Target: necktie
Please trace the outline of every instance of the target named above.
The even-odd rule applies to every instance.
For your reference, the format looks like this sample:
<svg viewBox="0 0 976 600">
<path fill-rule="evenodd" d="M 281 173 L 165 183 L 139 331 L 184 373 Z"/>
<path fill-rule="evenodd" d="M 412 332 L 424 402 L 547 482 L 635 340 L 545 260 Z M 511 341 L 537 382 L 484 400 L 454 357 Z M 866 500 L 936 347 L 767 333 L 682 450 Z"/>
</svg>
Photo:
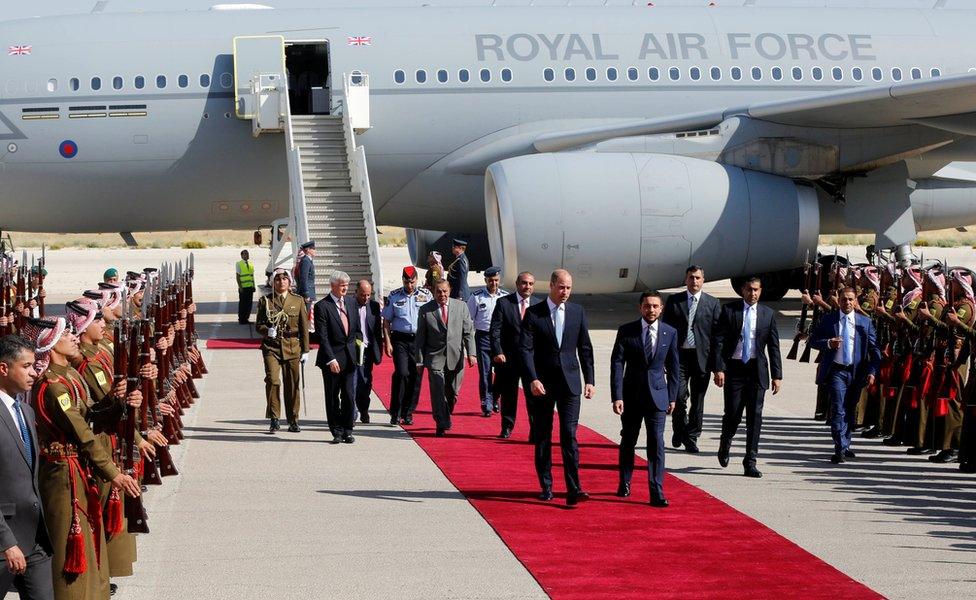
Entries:
<svg viewBox="0 0 976 600">
<path fill-rule="evenodd" d="M 645 335 L 644 346 L 645 354 L 649 363 L 652 358 L 653 358 L 654 354 L 654 349 L 655 343 L 652 334 L 652 327 L 648 325 L 645 329 Z"/>
<path fill-rule="evenodd" d="M 20 432 L 25 446 L 28 463 L 31 468 L 33 467 L 33 453 L 29 431 L 28 429 L 20 407 L 20 402 L 15 399 L 13 404 L 17 418 Z"/>
<path fill-rule="evenodd" d="M 564 326 L 564 310 L 561 310 L 561 307 L 557 306 L 554 310 L 553 321 L 556 337 L 557 345 L 561 348 Z"/>
<path fill-rule="evenodd" d="M 524 319 L 525 314 L 527 306 L 528 300 L 523 298 L 520 302 L 520 319 Z"/>
<path fill-rule="evenodd" d="M 442 320 L 445 326 L 448 324 L 448 318 L 447 305 L 445 304 L 441 306 L 441 312 Z"/>
<path fill-rule="evenodd" d="M 693 329 L 693 325 L 697 309 L 697 298 L 691 295 L 690 300 L 688 322 L 686 340 L 686 347 L 695 347 L 695 338 Z"/>
<path fill-rule="evenodd" d="M 349 325 L 348 316 L 344 305 L 344 301 L 340 300 L 337 304 L 344 331 L 347 336 L 349 332 Z"/>
<path fill-rule="evenodd" d="M 752 359 L 751 352 L 751 339 L 752 335 L 751 312 L 754 308 L 751 306 L 747 306 L 743 314 L 742 343 L 742 362 L 747 362 Z"/>
<path fill-rule="evenodd" d="M 842 344 L 842 358 L 844 366 L 850 365 L 852 361 L 851 350 L 849 342 L 849 317 L 846 315 L 842 315 L 842 326 L 841 330 Z"/>
</svg>

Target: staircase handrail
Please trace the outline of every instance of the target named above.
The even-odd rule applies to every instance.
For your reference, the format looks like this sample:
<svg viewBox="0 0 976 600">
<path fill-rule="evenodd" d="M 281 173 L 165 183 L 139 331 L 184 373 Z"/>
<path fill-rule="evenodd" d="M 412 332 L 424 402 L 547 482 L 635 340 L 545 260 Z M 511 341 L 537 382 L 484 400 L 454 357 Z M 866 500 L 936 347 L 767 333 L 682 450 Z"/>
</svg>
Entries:
<svg viewBox="0 0 976 600">
<path fill-rule="evenodd" d="M 288 99 L 287 79 L 285 81 L 285 90 L 281 96 L 285 115 L 286 152 L 289 178 L 289 192 L 290 212 L 294 226 L 292 237 L 293 255 L 297 256 L 299 246 L 309 240 L 308 222 L 304 194 L 304 182 L 301 167 L 301 156 L 299 148 L 294 142 L 292 116 Z"/>
</svg>

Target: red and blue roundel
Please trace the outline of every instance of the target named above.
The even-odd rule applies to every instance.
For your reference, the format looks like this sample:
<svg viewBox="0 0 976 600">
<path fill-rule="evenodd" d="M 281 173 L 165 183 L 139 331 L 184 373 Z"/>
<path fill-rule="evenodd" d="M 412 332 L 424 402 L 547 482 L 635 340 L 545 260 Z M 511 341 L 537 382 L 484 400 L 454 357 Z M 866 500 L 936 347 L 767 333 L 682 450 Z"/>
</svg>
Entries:
<svg viewBox="0 0 976 600">
<path fill-rule="evenodd" d="M 78 152 L 78 145 L 74 141 L 70 140 L 65 140 L 60 143 L 59 148 L 59 152 L 62 157 L 68 159 L 74 158 Z"/>
</svg>

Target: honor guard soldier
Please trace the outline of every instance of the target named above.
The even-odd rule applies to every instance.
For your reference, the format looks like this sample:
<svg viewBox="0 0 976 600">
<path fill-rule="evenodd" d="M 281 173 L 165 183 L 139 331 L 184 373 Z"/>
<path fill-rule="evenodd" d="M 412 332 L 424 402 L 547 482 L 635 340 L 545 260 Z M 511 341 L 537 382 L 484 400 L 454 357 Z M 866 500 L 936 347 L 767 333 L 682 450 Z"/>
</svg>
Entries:
<svg viewBox="0 0 976 600">
<path fill-rule="evenodd" d="M 315 272 L 313 260 L 315 253 L 315 241 L 311 240 L 301 245 L 299 254 L 295 270 L 295 277 L 296 291 L 299 296 L 303 297 L 307 307 L 309 308 L 315 303 Z"/>
<path fill-rule="evenodd" d="M 259 300 L 256 322 L 256 329 L 263 337 L 261 345 L 264 360 L 267 407 L 265 417 L 270 419 L 270 434 L 279 430 L 280 407 L 279 390 L 283 380 L 286 417 L 289 423 L 289 431 L 299 432 L 298 418 L 300 403 L 300 365 L 306 361 L 309 350 L 309 325 L 308 314 L 303 298 L 290 292 L 291 279 L 287 270 L 279 268 L 273 272 L 273 291 Z"/>
<path fill-rule="evenodd" d="M 492 379 L 492 370 L 490 328 L 493 313 L 497 300 L 509 293 L 499 287 L 501 268 L 492 266 L 484 271 L 486 287 L 475 292 L 468 298 L 467 305 L 474 324 L 479 376 L 479 391 L 483 417 L 490 417 L 493 412 L 499 412 L 499 402 L 495 395 Z"/>
<path fill-rule="evenodd" d="M 390 425 L 396 425 L 401 422 L 407 425 L 413 424 L 412 416 L 419 400 L 421 381 L 414 355 L 414 344 L 420 307 L 434 299 L 429 290 L 417 287 L 417 269 L 412 266 L 406 266 L 402 272 L 403 286 L 391 292 L 382 312 L 386 334 L 385 349 L 386 356 L 393 358 L 394 364 L 390 410 Z"/>
<path fill-rule="evenodd" d="M 452 251 L 454 258 L 447 269 L 447 279 L 451 287 L 451 298 L 459 299 L 466 302 L 469 296 L 468 278 L 469 266 L 468 260 L 466 254 L 467 241 L 455 238 L 453 241 Z"/>
</svg>

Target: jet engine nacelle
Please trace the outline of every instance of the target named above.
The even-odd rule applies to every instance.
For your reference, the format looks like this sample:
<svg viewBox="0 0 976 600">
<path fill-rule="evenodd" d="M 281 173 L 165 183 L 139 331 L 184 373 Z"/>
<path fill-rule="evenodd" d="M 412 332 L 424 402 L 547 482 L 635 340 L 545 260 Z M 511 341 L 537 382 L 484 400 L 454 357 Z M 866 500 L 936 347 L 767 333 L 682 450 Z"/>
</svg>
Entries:
<svg viewBox="0 0 976 600">
<path fill-rule="evenodd" d="M 506 275 L 529 269 L 542 279 L 557 266 L 575 273 L 574 288 L 581 292 L 608 293 L 680 286 L 689 263 L 702 265 L 710 279 L 784 270 L 801 265 L 808 254 L 815 257 L 819 231 L 819 208 L 815 191 L 784 178 L 682 156 L 627 153 L 553 153 L 512 158 L 489 165 L 486 176 L 486 216 L 493 263 L 504 267 Z"/>
</svg>

